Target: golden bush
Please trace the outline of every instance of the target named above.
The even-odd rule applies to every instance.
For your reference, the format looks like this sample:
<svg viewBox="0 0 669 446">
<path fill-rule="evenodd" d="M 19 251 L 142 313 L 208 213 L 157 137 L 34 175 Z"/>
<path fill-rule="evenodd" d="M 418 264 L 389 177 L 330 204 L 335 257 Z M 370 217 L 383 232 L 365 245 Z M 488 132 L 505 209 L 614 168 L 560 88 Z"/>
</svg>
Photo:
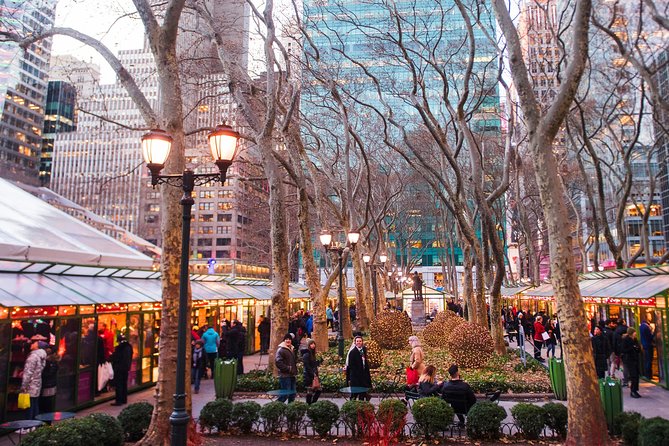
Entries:
<svg viewBox="0 0 669 446">
<path fill-rule="evenodd" d="M 370 326 L 370 337 L 377 342 L 382 349 L 387 349 L 392 350 L 401 349 L 407 346 L 408 339 L 412 334 L 412 329 L 411 320 L 407 315 L 402 312 L 385 311 L 379 314 L 372 322 Z"/>
<path fill-rule="evenodd" d="M 454 316 L 440 317 L 438 316 L 444 313 L 440 313 L 431 323 L 426 326 L 421 335 L 424 343 L 428 346 L 438 348 L 443 347 L 446 336 L 452 332 L 454 328 L 466 322 L 465 320 L 451 312 Z"/>
<path fill-rule="evenodd" d="M 435 317 L 432 322 L 442 322 L 455 317 L 455 318 L 459 318 L 459 316 L 454 312 L 450 310 L 444 310 L 446 311 L 439 312 Z"/>
<path fill-rule="evenodd" d="M 367 347 L 367 352 L 370 369 L 376 369 L 381 366 L 383 357 L 382 350 L 378 343 L 374 339 L 370 339 L 365 342 L 366 349 Z"/>
<path fill-rule="evenodd" d="M 483 368 L 493 356 L 493 340 L 487 328 L 475 323 L 464 322 L 454 327 L 446 337 L 444 341 L 444 345 L 450 355 L 460 367 L 471 369 Z"/>
</svg>

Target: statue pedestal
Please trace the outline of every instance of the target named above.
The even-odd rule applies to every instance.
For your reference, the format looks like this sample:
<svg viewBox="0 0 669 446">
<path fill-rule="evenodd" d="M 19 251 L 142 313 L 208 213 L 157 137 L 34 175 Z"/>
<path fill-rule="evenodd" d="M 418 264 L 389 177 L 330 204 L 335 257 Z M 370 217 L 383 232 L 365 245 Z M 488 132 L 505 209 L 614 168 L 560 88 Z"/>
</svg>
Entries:
<svg viewBox="0 0 669 446">
<path fill-rule="evenodd" d="M 425 317 L 426 313 L 425 312 L 425 300 L 411 300 L 411 319 L 413 325 L 425 325 L 426 322 Z"/>
</svg>

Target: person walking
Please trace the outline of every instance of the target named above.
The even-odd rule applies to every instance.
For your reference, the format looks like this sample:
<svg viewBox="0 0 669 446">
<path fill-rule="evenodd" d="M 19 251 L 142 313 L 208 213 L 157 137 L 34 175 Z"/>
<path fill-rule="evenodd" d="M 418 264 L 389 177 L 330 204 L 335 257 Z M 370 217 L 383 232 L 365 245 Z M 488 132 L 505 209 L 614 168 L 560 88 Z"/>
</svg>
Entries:
<svg viewBox="0 0 669 446">
<path fill-rule="evenodd" d="M 639 357 L 641 350 L 641 348 L 637 339 L 637 334 L 635 329 L 631 327 L 628 327 L 627 332 L 623 337 L 621 343 L 621 351 L 624 370 L 626 371 L 630 382 L 631 398 L 641 398 L 641 396 L 638 392 L 639 388 Z"/>
<path fill-rule="evenodd" d="M 201 337 L 201 339 L 203 342 L 204 348 L 207 358 L 208 367 L 210 368 L 212 378 L 214 373 L 215 361 L 218 355 L 218 350 L 220 342 L 220 337 L 218 333 L 210 325 L 204 332 Z"/>
<path fill-rule="evenodd" d="M 203 347 L 204 344 L 202 340 L 196 340 L 192 352 L 192 366 L 191 375 L 194 385 L 194 393 L 197 394 L 199 393 L 201 379 L 204 374 L 206 374 L 207 361 L 207 357 Z"/>
<path fill-rule="evenodd" d="M 417 385 L 424 368 L 424 353 L 419 338 L 416 336 L 411 336 L 408 340 L 410 347 L 411 345 L 412 351 L 409 360 L 409 368 L 407 371 L 407 385 L 412 386 Z"/>
<path fill-rule="evenodd" d="M 289 403 L 295 400 L 296 392 L 296 377 L 298 372 L 294 350 L 292 344 L 293 336 L 289 333 L 284 336 L 283 342 L 279 344 L 275 354 L 275 365 L 278 371 L 280 390 L 284 390 L 292 393 L 280 396 L 277 400 L 284 403 L 287 399 Z"/>
<path fill-rule="evenodd" d="M 648 320 L 643 320 L 639 327 L 639 332 L 640 342 L 643 349 L 643 375 L 650 380 L 652 377 L 653 345 L 653 331 Z"/>
<path fill-rule="evenodd" d="M 127 403 L 128 387 L 128 377 L 132 362 L 133 351 L 132 346 L 128 343 L 127 338 L 120 333 L 117 338 L 118 344 L 115 349 L 111 359 L 114 374 L 115 394 L 115 402 L 110 405 L 115 406 L 119 406 Z"/>
<path fill-rule="evenodd" d="M 40 413 L 39 402 L 42 386 L 42 373 L 46 364 L 47 353 L 44 349 L 49 346 L 46 342 L 35 340 L 30 344 L 30 352 L 24 364 L 22 383 L 20 393 L 28 393 L 30 397 L 30 406 L 28 410 L 28 419 L 33 419 Z"/>
<path fill-rule="evenodd" d="M 557 344 L 556 327 L 556 321 L 552 319 L 548 319 L 547 323 L 545 328 L 549 338 L 545 341 L 547 353 L 546 354 L 546 358 L 552 357 L 555 358 L 555 353 Z"/>
<path fill-rule="evenodd" d="M 346 362 L 346 381 L 350 387 L 357 387 L 370 388 L 372 387 L 370 371 L 367 350 L 364 344 L 364 339 L 360 336 L 355 336 L 353 344 L 347 355 Z M 352 394 L 351 399 L 367 400 L 367 392 Z"/>
<path fill-rule="evenodd" d="M 327 327 L 333 330 L 334 330 L 334 314 L 331 307 L 329 305 L 326 309 L 326 313 Z"/>
<path fill-rule="evenodd" d="M 546 332 L 543 324 L 541 316 L 537 316 L 533 326 L 534 330 L 533 338 L 534 346 L 534 358 L 541 362 L 545 362 L 541 355 L 542 348 L 544 341 L 544 333 Z"/>
<path fill-rule="evenodd" d="M 304 380 L 304 384 L 307 390 L 306 401 L 308 405 L 315 403 L 318 399 L 321 393 L 321 386 L 318 371 L 318 367 L 321 362 L 316 356 L 316 343 L 312 338 L 307 341 L 307 348 L 302 355 L 302 359 L 304 366 L 304 370 L 303 374 Z"/>
<path fill-rule="evenodd" d="M 591 339 L 592 346 L 595 365 L 597 376 L 600 379 L 604 379 L 608 365 L 607 361 L 610 354 L 610 349 L 606 337 L 603 335 L 600 327 L 596 327 L 593 335 Z"/>
<path fill-rule="evenodd" d="M 260 338 L 260 354 L 267 354 L 269 349 L 270 335 L 271 326 L 268 318 L 261 314 L 257 330 L 258 330 Z"/>
</svg>

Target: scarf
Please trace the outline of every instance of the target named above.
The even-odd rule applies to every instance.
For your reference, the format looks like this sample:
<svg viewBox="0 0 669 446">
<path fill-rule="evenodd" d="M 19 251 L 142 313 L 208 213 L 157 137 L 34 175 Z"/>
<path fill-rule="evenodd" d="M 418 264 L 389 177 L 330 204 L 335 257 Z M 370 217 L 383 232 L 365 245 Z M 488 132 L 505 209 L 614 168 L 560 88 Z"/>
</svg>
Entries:
<svg viewBox="0 0 669 446">
<path fill-rule="evenodd" d="M 197 349 L 197 348 L 193 350 L 192 359 L 193 367 L 196 368 L 198 367 L 203 354 L 203 349 L 201 348 Z"/>
</svg>

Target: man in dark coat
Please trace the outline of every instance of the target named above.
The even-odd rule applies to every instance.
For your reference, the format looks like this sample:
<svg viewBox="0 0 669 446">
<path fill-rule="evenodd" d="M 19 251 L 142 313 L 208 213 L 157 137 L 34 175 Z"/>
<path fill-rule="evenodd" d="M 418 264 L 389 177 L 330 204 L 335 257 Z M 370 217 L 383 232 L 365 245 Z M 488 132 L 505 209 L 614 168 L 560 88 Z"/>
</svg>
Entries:
<svg viewBox="0 0 669 446">
<path fill-rule="evenodd" d="M 356 336 L 353 345 L 349 351 L 346 360 L 346 380 L 351 387 L 357 387 L 370 388 L 372 387 L 369 363 L 367 352 L 362 336 Z M 367 392 L 352 394 L 351 399 L 367 399 Z"/>
<path fill-rule="evenodd" d="M 639 388 L 639 357 L 641 350 L 637 337 L 636 331 L 633 327 L 628 327 L 627 334 L 623 336 L 621 343 L 621 351 L 624 370 L 626 371 L 630 383 L 631 397 L 634 398 L 641 398 L 641 396 L 638 392 Z"/>
<path fill-rule="evenodd" d="M 271 326 L 269 319 L 262 315 L 260 317 L 260 321 L 257 328 L 260 338 L 260 354 L 267 354 L 269 349 L 270 335 Z"/>
<path fill-rule="evenodd" d="M 643 375 L 648 379 L 652 378 L 653 343 L 653 331 L 648 321 L 643 319 L 639 327 L 639 336 L 641 345 L 643 349 Z"/>
<path fill-rule="evenodd" d="M 227 331 L 226 336 L 227 336 L 226 343 L 227 353 L 226 355 L 227 359 L 237 359 L 238 355 L 239 341 L 241 334 L 241 328 L 237 321 L 233 319 L 231 328 Z"/>
<path fill-rule="evenodd" d="M 286 395 L 281 395 L 277 400 L 281 402 L 288 400 L 289 403 L 295 400 L 296 392 L 296 377 L 298 372 L 293 344 L 293 336 L 289 333 L 284 336 L 284 340 L 278 347 L 275 354 L 275 366 L 278 371 L 279 383 L 280 389 L 286 391 Z"/>
<path fill-rule="evenodd" d="M 624 319 L 620 319 L 616 328 L 614 332 L 614 343 L 613 348 L 615 353 L 619 360 L 620 363 L 622 359 L 622 338 L 627 332 L 628 327 Z M 623 387 L 628 385 L 629 378 L 628 375 L 628 370 L 623 366 Z"/>
<path fill-rule="evenodd" d="M 470 385 L 461 379 L 458 366 L 454 363 L 448 370 L 450 377 L 449 381 L 443 383 L 442 390 L 442 398 L 448 402 L 453 408 L 459 420 L 459 425 L 464 427 L 465 421 L 465 415 L 476 402 L 476 397 Z"/>
<path fill-rule="evenodd" d="M 128 377 L 132 362 L 133 351 L 132 346 L 128 343 L 127 338 L 123 335 L 119 334 L 117 338 L 118 339 L 118 343 L 111 358 L 112 366 L 114 372 L 115 394 L 116 398 L 114 403 L 111 404 L 114 406 L 119 406 L 127 403 L 128 387 Z"/>
<path fill-rule="evenodd" d="M 608 360 L 610 353 L 610 348 L 607 340 L 603 334 L 600 327 L 595 327 L 594 334 L 591 340 L 595 365 L 598 378 L 601 379 L 605 378 L 606 371 L 608 366 Z"/>
</svg>

